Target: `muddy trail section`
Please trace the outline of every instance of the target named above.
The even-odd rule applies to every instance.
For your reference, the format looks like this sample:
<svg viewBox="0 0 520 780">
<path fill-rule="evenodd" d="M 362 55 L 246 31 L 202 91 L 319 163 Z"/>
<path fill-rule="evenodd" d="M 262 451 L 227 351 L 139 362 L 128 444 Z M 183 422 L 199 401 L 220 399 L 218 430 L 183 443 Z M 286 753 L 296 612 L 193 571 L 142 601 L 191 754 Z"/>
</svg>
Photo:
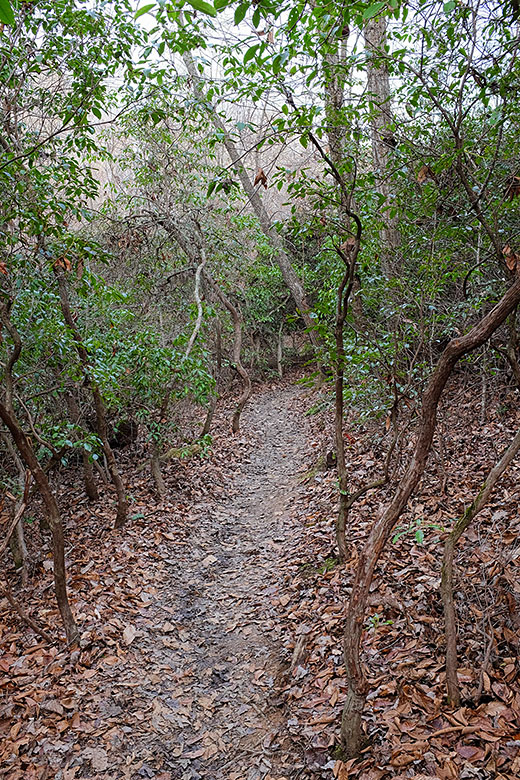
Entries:
<svg viewBox="0 0 520 780">
<path fill-rule="evenodd" d="M 307 777 L 299 747 L 289 733 L 282 692 L 291 658 L 292 643 L 283 611 L 290 598 L 290 580 L 285 564 L 298 546 L 303 530 L 290 514 L 302 491 L 298 478 L 309 460 L 309 444 L 300 389 L 279 385 L 256 392 L 243 416 L 242 433 L 233 439 L 228 429 L 215 438 L 215 454 L 207 461 L 176 464 L 170 483 L 170 500 L 157 504 L 136 469 L 131 485 L 133 500 L 131 522 L 123 532 L 111 530 L 113 507 L 107 499 L 105 507 L 91 508 L 76 490 L 61 495 L 71 509 L 68 526 L 70 587 L 76 614 L 82 629 L 80 648 L 69 654 L 61 646 L 51 647 L 14 620 L 5 604 L 0 604 L 0 721 L 0 777 L 12 780 L 154 778 L 158 780 L 276 780 Z M 31 594 L 34 615 L 47 625 L 59 625 L 51 587 L 51 567 L 44 561 L 40 584 Z"/>
</svg>

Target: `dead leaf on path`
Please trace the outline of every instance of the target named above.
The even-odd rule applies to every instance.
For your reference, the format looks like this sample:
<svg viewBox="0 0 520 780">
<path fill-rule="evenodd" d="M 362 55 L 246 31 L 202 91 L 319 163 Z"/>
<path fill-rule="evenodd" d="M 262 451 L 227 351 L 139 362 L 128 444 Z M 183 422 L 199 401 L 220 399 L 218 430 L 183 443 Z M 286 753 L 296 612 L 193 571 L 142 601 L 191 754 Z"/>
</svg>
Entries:
<svg viewBox="0 0 520 780">
<path fill-rule="evenodd" d="M 124 643 L 128 646 L 133 642 L 137 634 L 137 630 L 129 623 L 124 630 L 122 636 Z"/>
<path fill-rule="evenodd" d="M 50 712 L 60 715 L 64 715 L 64 710 L 62 706 L 59 701 L 55 700 L 49 700 L 41 703 L 41 709 Z"/>
<path fill-rule="evenodd" d="M 483 759 L 485 755 L 485 751 L 478 747 L 473 745 L 458 745 L 456 748 L 457 753 L 462 757 L 470 761 L 479 761 Z"/>
<path fill-rule="evenodd" d="M 516 269 L 520 255 L 513 250 L 510 245 L 506 244 L 503 248 L 502 252 L 508 269 L 513 272 Z"/>
<path fill-rule="evenodd" d="M 101 748 L 88 748 L 83 751 L 83 757 L 90 761 L 93 769 L 97 772 L 104 772 L 108 766 L 108 756 L 106 751 Z"/>
<path fill-rule="evenodd" d="M 429 747 L 429 743 L 425 741 L 420 742 L 406 743 L 400 744 L 393 752 L 390 760 L 391 766 L 401 767 L 406 766 L 414 761 L 421 759 L 425 751 L 427 751 Z"/>
</svg>

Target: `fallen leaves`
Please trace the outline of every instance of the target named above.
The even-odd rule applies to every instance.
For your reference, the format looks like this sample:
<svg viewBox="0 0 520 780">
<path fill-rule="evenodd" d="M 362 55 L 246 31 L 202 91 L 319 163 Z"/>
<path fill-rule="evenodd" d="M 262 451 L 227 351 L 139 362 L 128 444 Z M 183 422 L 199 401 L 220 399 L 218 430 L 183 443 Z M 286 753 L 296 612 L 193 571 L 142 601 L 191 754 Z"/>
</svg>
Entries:
<svg viewBox="0 0 520 780">
<path fill-rule="evenodd" d="M 511 634 L 520 605 L 514 586 L 520 573 L 515 555 L 512 570 L 497 563 L 506 552 L 508 536 L 518 536 L 518 502 L 514 496 L 518 474 L 511 473 L 501 495 L 497 494 L 475 528 L 462 543 L 458 553 L 459 590 L 460 656 L 466 660 L 459 670 L 464 699 L 471 701 L 482 682 L 482 697 L 477 705 L 450 712 L 445 697 L 442 608 L 439 596 L 440 564 L 444 534 L 473 496 L 501 444 L 511 435 L 490 402 L 486 427 L 472 428 L 468 421 L 478 420 L 478 397 L 456 389 L 441 414 L 441 433 L 445 450 L 443 469 L 450 477 L 446 494 L 439 497 L 438 466 L 433 463 L 420 492 L 402 520 L 403 529 L 415 529 L 420 518 L 428 518 L 420 542 L 414 533 L 403 533 L 388 549 L 373 587 L 363 640 L 363 661 L 370 681 L 365 723 L 371 743 L 360 759 L 335 763 L 334 776 L 356 780 L 370 777 L 399 778 L 436 777 L 448 780 L 515 778 L 514 762 L 520 759 L 520 740 L 514 739 L 520 725 L 520 694 L 518 663 L 509 649 L 519 640 Z M 305 494 L 293 511 L 306 528 L 305 544 L 287 564 L 294 594 L 288 619 L 309 626 L 305 647 L 305 676 L 293 675 L 286 688 L 287 704 L 298 723 L 293 733 L 319 751 L 324 733 L 338 741 L 342 705 L 346 694 L 341 646 L 345 598 L 357 559 L 357 550 L 376 511 L 386 500 L 385 489 L 361 501 L 350 516 L 351 559 L 344 569 L 336 564 L 332 547 L 336 494 L 333 473 L 305 482 Z M 370 431 L 359 431 L 348 443 L 349 468 L 353 481 L 372 479 L 372 464 L 378 461 L 370 446 Z M 484 640 L 480 627 L 494 604 L 502 616 L 500 629 L 494 622 L 493 663 L 482 669 L 488 639 Z M 315 420 L 316 451 L 326 451 L 335 434 L 323 415 Z M 297 629 L 293 631 L 288 651 L 298 652 Z M 499 584 L 505 570 L 511 572 L 502 596 Z M 322 761 L 331 760 L 326 749 Z"/>
<path fill-rule="evenodd" d="M 239 467 L 247 469 L 252 443 L 217 438 L 213 461 L 169 466 L 177 498 L 161 508 L 146 491 L 145 477 L 135 478 L 136 518 L 123 535 L 108 530 L 111 514 L 97 505 L 91 515 L 72 486 L 66 493 L 71 512 L 71 588 L 82 627 L 80 647 L 73 655 L 35 640 L 2 606 L 0 763 L 9 780 L 43 780 L 60 772 L 65 780 L 84 777 L 173 780 L 182 772 L 188 777 L 208 776 L 206 767 L 230 763 L 227 779 L 243 780 L 242 758 L 255 762 L 260 777 L 278 779 L 275 756 L 294 756 L 294 743 L 301 744 L 302 765 L 285 769 L 285 776 L 373 780 L 437 777 L 441 780 L 512 780 L 520 775 L 520 691 L 517 654 L 520 591 L 519 583 L 517 473 L 514 469 L 479 524 L 465 538 L 458 557 L 461 682 L 465 701 L 471 702 L 482 678 L 482 700 L 452 712 L 445 702 L 441 612 L 438 597 L 440 553 L 445 531 L 473 494 L 508 430 L 497 413 L 474 433 L 466 420 L 479 418 L 481 398 L 464 391 L 463 397 L 451 397 L 443 413 L 447 493 L 440 496 L 438 465 L 435 459 L 402 525 L 414 529 L 424 516 L 439 529 L 425 527 L 421 544 L 412 533 L 403 533 L 382 559 L 370 598 L 370 613 L 364 629 L 363 659 L 370 681 L 366 726 L 371 742 L 360 758 L 341 762 L 332 757 L 346 691 L 342 652 L 345 598 L 361 541 L 386 491 L 365 497 L 351 515 L 351 561 L 338 567 L 332 542 L 337 490 L 333 471 L 314 473 L 292 494 L 287 509 L 277 508 L 284 532 L 270 538 L 240 539 L 242 518 L 264 510 L 244 492 L 233 505 L 233 518 L 210 515 L 224 501 L 227 507 Z M 373 478 L 379 459 L 371 447 L 370 431 L 357 428 L 347 441 L 352 479 Z M 36 593 L 42 620 L 51 625 L 58 620 L 49 587 L 53 572 L 42 567 Z M 254 657 L 269 633 L 280 639 L 286 672 L 276 669 L 276 656 Z M 331 434 L 326 425 L 308 442 L 307 465 L 330 448 Z M 485 670 L 482 626 L 489 611 L 493 610 L 492 658 Z M 280 441 L 286 479 L 292 474 L 296 452 Z M 234 685 L 243 683 L 243 661 L 247 660 L 248 696 L 241 700 Z M 261 532 L 275 515 L 265 517 L 254 515 Z M 275 470 L 262 479 L 277 485 L 281 475 Z M 221 538 L 209 537 L 207 530 L 222 528 Z M 219 656 L 212 639 L 227 652 Z M 102 547 L 91 543 L 103 534 Z M 233 565 L 238 545 L 243 552 Z M 303 420 L 303 401 L 296 402 Z"/>
</svg>

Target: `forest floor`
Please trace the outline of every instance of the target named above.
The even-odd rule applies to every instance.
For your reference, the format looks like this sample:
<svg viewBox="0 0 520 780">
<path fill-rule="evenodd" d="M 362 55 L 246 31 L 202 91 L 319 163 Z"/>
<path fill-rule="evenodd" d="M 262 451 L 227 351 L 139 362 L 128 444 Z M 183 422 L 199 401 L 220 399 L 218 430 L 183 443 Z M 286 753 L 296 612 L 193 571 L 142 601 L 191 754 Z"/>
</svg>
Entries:
<svg viewBox="0 0 520 780">
<path fill-rule="evenodd" d="M 120 453 L 132 506 L 128 526 L 115 531 L 112 495 L 105 487 L 102 502 L 89 504 L 71 471 L 54 477 L 67 520 L 69 583 L 74 610 L 81 628 L 80 647 L 70 652 L 39 639 L 0 600 L 0 778 L 11 780 L 139 780 L 333 780 L 425 780 L 516 780 L 520 775 L 520 681 L 517 649 L 520 636 L 520 521 L 517 466 L 513 466 L 459 547 L 457 584 L 463 705 L 455 712 L 446 704 L 439 578 L 443 543 L 448 529 L 470 500 L 520 422 L 516 391 L 499 387 L 494 397 L 468 374 L 455 377 L 439 416 L 439 428 L 428 470 L 383 557 L 372 588 L 363 645 L 370 692 L 365 722 L 371 744 L 357 761 L 342 762 L 333 756 L 345 690 L 342 654 L 344 607 L 359 548 L 375 513 L 390 495 L 390 487 L 368 493 L 353 512 L 349 532 L 350 561 L 341 567 L 335 557 L 333 528 L 337 490 L 335 471 L 326 469 L 324 456 L 332 443 L 330 387 L 309 389 L 286 382 L 258 386 L 244 415 L 241 435 L 229 434 L 229 405 L 219 408 L 210 456 L 171 462 L 165 469 L 169 498 L 158 503 L 142 465 L 144 452 Z M 27 532 L 34 567 L 26 593 L 15 587 L 33 618 L 57 636 L 60 624 L 52 593 L 52 568 L 47 541 L 34 521 Z M 354 488 L 377 476 L 389 436 L 383 421 L 365 429 L 353 412 L 346 425 L 349 465 Z M 414 438 L 409 435 L 400 452 L 404 463 Z M 38 518 L 37 501 L 27 519 Z"/>
<path fill-rule="evenodd" d="M 243 438 L 224 436 L 217 460 L 178 465 L 176 501 L 140 504 L 142 484 L 134 481 L 137 498 L 127 532 L 100 531 L 97 538 L 85 538 L 83 522 L 91 524 L 96 515 L 77 494 L 73 497 L 75 550 L 69 556 L 72 599 L 83 631 L 79 650 L 69 656 L 32 639 L 19 655 L 24 628 L 4 633 L 0 667 L 6 674 L 7 697 L 2 702 L 4 744 L 0 776 L 10 778 L 128 778 L 240 780 L 298 777 L 305 766 L 286 729 L 279 684 L 286 665 L 278 606 L 290 600 L 283 592 L 281 554 L 299 542 L 302 529 L 288 519 L 287 509 L 300 489 L 296 478 L 308 455 L 306 431 L 300 411 L 294 408 L 302 389 L 286 386 L 257 393 L 243 417 Z M 53 613 L 51 620 L 58 620 L 51 602 L 43 611 Z M 108 513 L 97 510 L 97 520 L 108 519 Z"/>
</svg>

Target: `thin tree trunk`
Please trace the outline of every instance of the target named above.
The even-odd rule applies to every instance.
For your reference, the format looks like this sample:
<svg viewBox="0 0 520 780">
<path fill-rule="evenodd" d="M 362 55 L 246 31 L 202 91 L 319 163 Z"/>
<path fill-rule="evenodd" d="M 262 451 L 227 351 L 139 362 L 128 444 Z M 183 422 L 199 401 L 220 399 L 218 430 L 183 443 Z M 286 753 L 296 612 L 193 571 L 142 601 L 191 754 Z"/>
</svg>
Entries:
<svg viewBox="0 0 520 780">
<path fill-rule="evenodd" d="M 93 466 L 86 451 L 82 448 L 83 475 L 84 479 L 85 492 L 88 498 L 92 501 L 96 501 L 100 498 L 94 478 Z M 81 414 L 79 406 L 75 398 L 69 391 L 65 391 L 65 398 L 71 420 L 75 425 L 80 425 L 81 418 Z"/>
<path fill-rule="evenodd" d="M 292 265 L 283 245 L 281 237 L 275 229 L 260 196 L 244 166 L 240 155 L 220 114 L 206 97 L 204 91 L 203 83 L 192 56 L 191 52 L 185 52 L 182 57 L 191 80 L 195 97 L 207 106 L 209 116 L 221 135 L 222 140 L 247 197 L 264 233 L 270 240 L 276 251 L 276 259 L 281 271 L 282 275 L 308 331 L 309 338 L 313 346 L 317 348 L 320 342 L 302 284 Z"/>
<path fill-rule="evenodd" d="M 345 265 L 346 269 L 336 294 L 336 309 L 334 335 L 335 341 L 334 385 L 335 389 L 335 444 L 339 491 L 338 511 L 335 525 L 337 546 L 340 560 L 344 562 L 348 557 L 346 534 L 346 526 L 349 509 L 349 476 L 347 468 L 344 435 L 343 436 L 344 417 L 345 346 L 344 341 L 344 331 L 350 296 L 352 292 L 360 237 L 360 232 L 356 242 L 351 248 L 348 254 L 338 247 L 336 249 L 337 255 Z M 351 224 L 352 198 L 346 186 L 342 186 L 337 177 L 343 178 L 340 173 L 344 155 L 345 129 L 341 125 L 342 111 L 344 99 L 344 54 L 345 42 L 341 39 L 324 55 L 323 64 L 326 101 L 325 107 L 330 160 L 337 173 L 336 182 L 340 196 L 339 217 L 345 221 L 344 229 L 348 230 Z"/>
<path fill-rule="evenodd" d="M 51 644 L 56 643 L 52 636 L 38 625 L 25 611 L 13 595 L 8 584 L 4 587 L 0 587 L 0 595 L 6 598 L 10 605 L 23 621 L 33 629 L 35 633 L 42 637 L 43 639 Z"/>
<path fill-rule="evenodd" d="M 217 394 L 211 397 L 208 410 L 205 419 L 200 435 L 200 439 L 209 434 L 211 426 L 216 409 L 218 398 Z"/>
<path fill-rule="evenodd" d="M 124 486 L 113 451 L 109 443 L 108 428 L 105 406 L 99 388 L 92 379 L 90 372 L 90 357 L 82 339 L 71 312 L 67 284 L 63 272 L 55 267 L 55 272 L 58 282 L 61 309 L 65 321 L 73 336 L 85 380 L 91 391 L 96 415 L 97 427 L 97 432 L 101 441 L 109 472 L 116 491 L 117 501 L 117 507 L 115 523 L 115 528 L 120 528 L 126 523 L 128 512 L 128 504 Z"/>
<path fill-rule="evenodd" d="M 441 589 L 444 610 L 446 645 L 446 678 L 448 698 L 451 705 L 455 707 L 460 706 L 460 691 L 457 675 L 457 625 L 453 589 L 453 579 L 454 557 L 455 548 L 461 536 L 486 504 L 496 484 L 510 465 L 520 450 L 520 430 L 519 430 L 497 464 L 491 469 L 477 496 L 463 514 L 456 522 L 445 543 L 442 568 Z"/>
<path fill-rule="evenodd" d="M 392 531 L 424 473 L 436 425 L 437 408 L 446 384 L 454 367 L 460 358 L 484 344 L 520 302 L 520 277 L 517 276 L 499 303 L 464 336 L 452 340 L 442 354 L 423 394 L 422 407 L 414 453 L 390 503 L 373 525 L 368 538 L 360 554 L 347 611 L 344 638 L 344 651 L 347 680 L 347 697 L 342 717 L 341 734 L 342 744 L 347 756 L 357 755 L 361 749 L 363 739 L 361 721 L 368 689 L 360 658 L 360 646 L 369 592 L 376 565 Z"/>
<path fill-rule="evenodd" d="M 23 526 L 23 516 L 26 506 L 28 498 L 28 481 L 29 475 L 24 466 L 16 450 L 10 437 L 5 433 L 1 431 L 0 435 L 6 446 L 18 472 L 18 481 L 20 492 L 20 496 L 15 503 L 14 512 L 14 519 L 18 518 L 11 532 L 8 539 L 11 551 L 16 568 L 21 570 L 22 583 L 25 587 L 28 581 L 27 560 L 28 554 Z"/>
<path fill-rule="evenodd" d="M 390 83 L 388 67 L 384 58 L 384 49 L 387 38 L 386 31 L 387 23 L 384 14 L 368 21 L 364 30 L 366 51 L 370 54 L 367 75 L 367 90 L 370 98 L 375 104 L 372 114 L 371 127 L 373 163 L 377 190 L 384 198 L 383 227 L 381 233 L 382 250 L 381 254 L 382 270 L 389 279 L 399 273 L 400 264 L 397 257 L 397 251 L 400 245 L 400 235 L 398 227 L 398 215 L 391 213 L 389 209 L 394 205 L 394 193 L 390 181 L 389 163 L 391 159 L 391 152 L 395 144 L 392 127 L 392 117 Z"/>
<path fill-rule="evenodd" d="M 4 369 L 4 382 L 5 386 L 4 399 L 0 403 L 0 418 L 9 431 L 22 460 L 30 471 L 37 485 L 44 504 L 47 522 L 51 531 L 53 555 L 54 588 L 59 610 L 62 618 L 68 643 L 72 643 L 78 640 L 78 630 L 69 604 L 67 592 L 63 525 L 58 506 L 47 477 L 37 458 L 30 440 L 25 434 L 20 423 L 15 414 L 13 404 L 14 392 L 13 369 L 22 352 L 22 345 L 19 333 L 10 320 L 10 309 L 13 302 L 7 302 L 2 308 L 0 314 L 2 322 L 13 341 L 13 348 Z"/>
<path fill-rule="evenodd" d="M 154 444 L 152 453 L 151 464 L 150 463 L 152 477 L 154 481 L 158 495 L 162 499 L 167 493 L 166 485 L 162 474 L 160 462 L 160 454 L 158 446 Z"/>
<path fill-rule="evenodd" d="M 232 420 L 232 432 L 237 433 L 240 428 L 240 418 L 244 408 L 251 395 L 252 389 L 251 381 L 248 373 L 241 361 L 242 333 L 243 317 L 238 307 L 234 305 L 216 283 L 209 271 L 205 269 L 204 274 L 215 294 L 230 314 L 232 319 L 234 335 L 233 342 L 233 360 L 235 367 L 241 378 L 242 382 L 242 392 L 237 402 L 237 405 Z"/>
<path fill-rule="evenodd" d="M 23 431 L 20 424 L 13 411 L 7 408 L 5 404 L 0 402 L 0 418 L 9 430 L 22 459 L 30 470 L 39 490 L 45 507 L 47 520 L 50 528 L 52 537 L 53 557 L 54 583 L 57 602 L 63 622 L 68 643 L 74 643 L 78 637 L 78 630 L 69 603 L 67 593 L 63 526 L 57 503 L 47 478 L 36 457 L 31 443 Z"/>
<path fill-rule="evenodd" d="M 203 248 L 201 248 L 201 261 L 197 266 L 195 275 L 194 296 L 195 302 L 197 306 L 197 317 L 184 354 L 182 363 L 188 358 L 194 345 L 202 324 L 203 312 L 202 301 L 200 291 L 202 273 L 206 262 L 206 256 Z M 159 445 L 154 443 L 151 464 L 151 470 L 158 494 L 161 498 L 165 496 L 166 492 L 166 486 L 161 471 Z M 172 392 L 174 388 L 175 378 L 168 386 L 163 398 L 159 415 L 161 421 L 166 420 Z"/>
<path fill-rule="evenodd" d="M 345 442 L 343 433 L 344 415 L 344 383 L 345 361 L 344 330 L 350 296 L 353 286 L 356 255 L 349 261 L 343 252 L 338 249 L 338 253 L 346 265 L 346 270 L 337 292 L 335 328 L 336 359 L 335 364 L 335 440 L 339 489 L 339 503 L 336 521 L 336 540 L 341 561 L 345 561 L 348 556 L 346 537 L 346 524 L 349 508 L 349 479 L 346 461 Z"/>
<path fill-rule="evenodd" d="M 277 352 L 276 356 L 277 362 L 277 370 L 280 380 L 283 376 L 283 367 L 282 363 L 283 351 L 283 323 L 279 327 L 277 342 Z"/>
</svg>

